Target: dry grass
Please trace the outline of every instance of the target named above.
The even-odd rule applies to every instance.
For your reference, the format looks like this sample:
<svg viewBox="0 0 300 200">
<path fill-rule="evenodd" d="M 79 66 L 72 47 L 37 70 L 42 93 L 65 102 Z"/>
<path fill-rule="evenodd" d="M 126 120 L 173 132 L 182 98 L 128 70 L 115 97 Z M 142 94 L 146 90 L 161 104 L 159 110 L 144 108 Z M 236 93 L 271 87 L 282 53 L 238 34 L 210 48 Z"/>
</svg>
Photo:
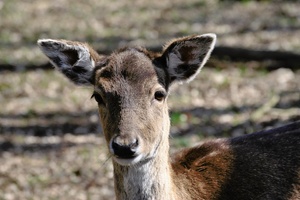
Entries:
<svg viewBox="0 0 300 200">
<path fill-rule="evenodd" d="M 4 152 L 0 158 L 2 164 L 0 170 L 0 199 L 37 199 L 35 200 L 48 199 L 110 199 L 114 196 L 112 178 L 112 168 L 107 156 L 104 142 L 101 138 L 94 136 L 76 136 L 66 135 L 62 138 L 58 137 L 38 138 L 32 136 L 24 138 L 26 145 L 31 146 L 38 145 L 37 149 L 33 151 L 22 150 L 22 152 Z M 42 149 L 43 145 L 48 145 L 49 148 Z"/>
<path fill-rule="evenodd" d="M 241 3 L 220 3 L 216 0 L 210 1 L 188 0 L 184 2 L 178 0 L 130 1 L 110 1 L 82 0 L 74 2 L 63 0 L 45 1 L 47 0 L 33 1 L 1 0 L 0 5 L 0 62 L 23 65 L 29 63 L 39 64 L 47 61 L 36 48 L 35 41 L 39 38 L 64 38 L 72 40 L 88 41 L 98 49 L 113 49 L 126 43 L 153 46 L 159 45 L 174 37 L 195 33 L 214 32 L 218 34 L 218 45 L 240 46 L 261 49 L 278 49 L 300 52 L 299 36 L 300 14 L 297 9 L 300 5 L 298 2 L 260 3 L 255 2 Z M 111 164 L 100 128 L 95 102 L 90 100 L 91 88 L 77 88 L 56 71 L 40 71 L 24 72 L 0 72 L 0 200 L 21 199 L 65 199 L 112 199 L 114 195 Z M 191 84 L 177 85 L 169 99 L 172 123 L 172 152 L 184 146 L 190 146 L 208 137 L 237 136 L 273 126 L 277 126 L 299 118 L 300 108 L 300 72 L 284 69 L 268 72 L 261 70 L 253 70 L 253 65 L 260 67 L 260 63 L 251 62 L 245 63 L 235 63 L 227 61 L 215 61 L 214 65 L 222 66 L 222 68 L 205 68 Z"/>
<path fill-rule="evenodd" d="M 296 51 L 300 52 L 299 30 L 300 22 L 300 15 L 297 8 L 300 6 L 300 2 L 291 2 L 279 1 L 273 4 L 268 2 L 262 3 L 255 2 L 243 3 L 220 3 L 216 0 L 188 0 L 183 2 L 178 0 L 158 0 L 150 1 L 140 0 L 135 2 L 129 1 L 112 1 L 82 0 L 74 2 L 63 0 L 55 0 L 51 1 L 45 0 L 36 1 L 30 0 L 23 1 L 13 0 L 1 0 L 0 5 L 0 54 L 1 62 L 16 64 L 32 63 L 36 64 L 45 61 L 37 49 L 35 43 L 38 38 L 63 38 L 73 40 L 87 41 L 91 43 L 98 49 L 113 49 L 119 46 L 130 43 L 152 46 L 160 45 L 171 38 L 190 34 L 197 34 L 207 32 L 217 32 L 219 45 L 239 46 L 253 48 Z"/>
</svg>

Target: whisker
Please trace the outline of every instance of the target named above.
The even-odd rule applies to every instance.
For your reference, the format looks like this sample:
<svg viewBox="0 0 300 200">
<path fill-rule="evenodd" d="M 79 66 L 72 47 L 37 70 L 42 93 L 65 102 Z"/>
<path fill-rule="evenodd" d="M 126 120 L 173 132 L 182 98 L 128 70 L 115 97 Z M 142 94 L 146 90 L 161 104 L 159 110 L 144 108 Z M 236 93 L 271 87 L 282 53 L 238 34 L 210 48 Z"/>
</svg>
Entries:
<svg viewBox="0 0 300 200">
<path fill-rule="evenodd" d="M 111 156 L 113 155 L 109 154 L 108 158 L 104 161 L 100 167 L 100 169 L 103 169 L 111 158 L 113 157 Z"/>
</svg>

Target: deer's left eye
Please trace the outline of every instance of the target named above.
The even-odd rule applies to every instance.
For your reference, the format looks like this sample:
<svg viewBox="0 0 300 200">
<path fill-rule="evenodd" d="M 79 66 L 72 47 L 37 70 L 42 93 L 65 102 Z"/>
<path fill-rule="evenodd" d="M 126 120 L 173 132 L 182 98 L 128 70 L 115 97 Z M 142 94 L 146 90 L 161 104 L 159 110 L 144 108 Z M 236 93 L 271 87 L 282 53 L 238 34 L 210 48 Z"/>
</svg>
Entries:
<svg viewBox="0 0 300 200">
<path fill-rule="evenodd" d="M 154 95 L 154 98 L 158 101 L 163 101 L 165 99 L 166 95 L 167 94 L 163 91 L 156 91 Z"/>
<path fill-rule="evenodd" d="M 99 103 L 97 104 L 104 105 L 105 103 L 103 100 L 103 99 L 100 94 L 99 94 L 95 92 L 94 92 L 92 96 L 90 97 L 93 98 Z"/>
</svg>

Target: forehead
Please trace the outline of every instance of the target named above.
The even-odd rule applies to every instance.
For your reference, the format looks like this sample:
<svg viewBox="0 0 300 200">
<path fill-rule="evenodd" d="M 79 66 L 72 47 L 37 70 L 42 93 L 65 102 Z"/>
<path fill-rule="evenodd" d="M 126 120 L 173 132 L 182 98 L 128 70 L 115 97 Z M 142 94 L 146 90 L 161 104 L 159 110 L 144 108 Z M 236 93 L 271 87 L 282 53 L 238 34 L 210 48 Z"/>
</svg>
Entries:
<svg viewBox="0 0 300 200">
<path fill-rule="evenodd" d="M 96 85 L 108 90 L 125 87 L 123 86 L 128 85 L 135 85 L 140 87 L 144 86 L 148 84 L 152 84 L 158 80 L 156 71 L 154 66 L 152 62 L 152 58 L 142 49 L 136 48 L 126 48 L 113 53 L 107 59 L 106 65 L 95 71 Z"/>
</svg>

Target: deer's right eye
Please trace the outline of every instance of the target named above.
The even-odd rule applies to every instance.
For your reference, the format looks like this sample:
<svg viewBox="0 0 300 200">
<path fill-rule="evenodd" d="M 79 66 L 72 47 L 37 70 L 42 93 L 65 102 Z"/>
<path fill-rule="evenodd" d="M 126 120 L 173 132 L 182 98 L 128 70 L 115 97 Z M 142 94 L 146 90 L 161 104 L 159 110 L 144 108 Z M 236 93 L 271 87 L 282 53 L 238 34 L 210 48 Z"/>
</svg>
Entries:
<svg viewBox="0 0 300 200">
<path fill-rule="evenodd" d="M 101 95 L 95 92 L 94 92 L 92 96 L 90 97 L 93 98 L 97 101 L 98 104 L 104 105 L 105 104 L 102 97 L 101 96 Z"/>
</svg>

